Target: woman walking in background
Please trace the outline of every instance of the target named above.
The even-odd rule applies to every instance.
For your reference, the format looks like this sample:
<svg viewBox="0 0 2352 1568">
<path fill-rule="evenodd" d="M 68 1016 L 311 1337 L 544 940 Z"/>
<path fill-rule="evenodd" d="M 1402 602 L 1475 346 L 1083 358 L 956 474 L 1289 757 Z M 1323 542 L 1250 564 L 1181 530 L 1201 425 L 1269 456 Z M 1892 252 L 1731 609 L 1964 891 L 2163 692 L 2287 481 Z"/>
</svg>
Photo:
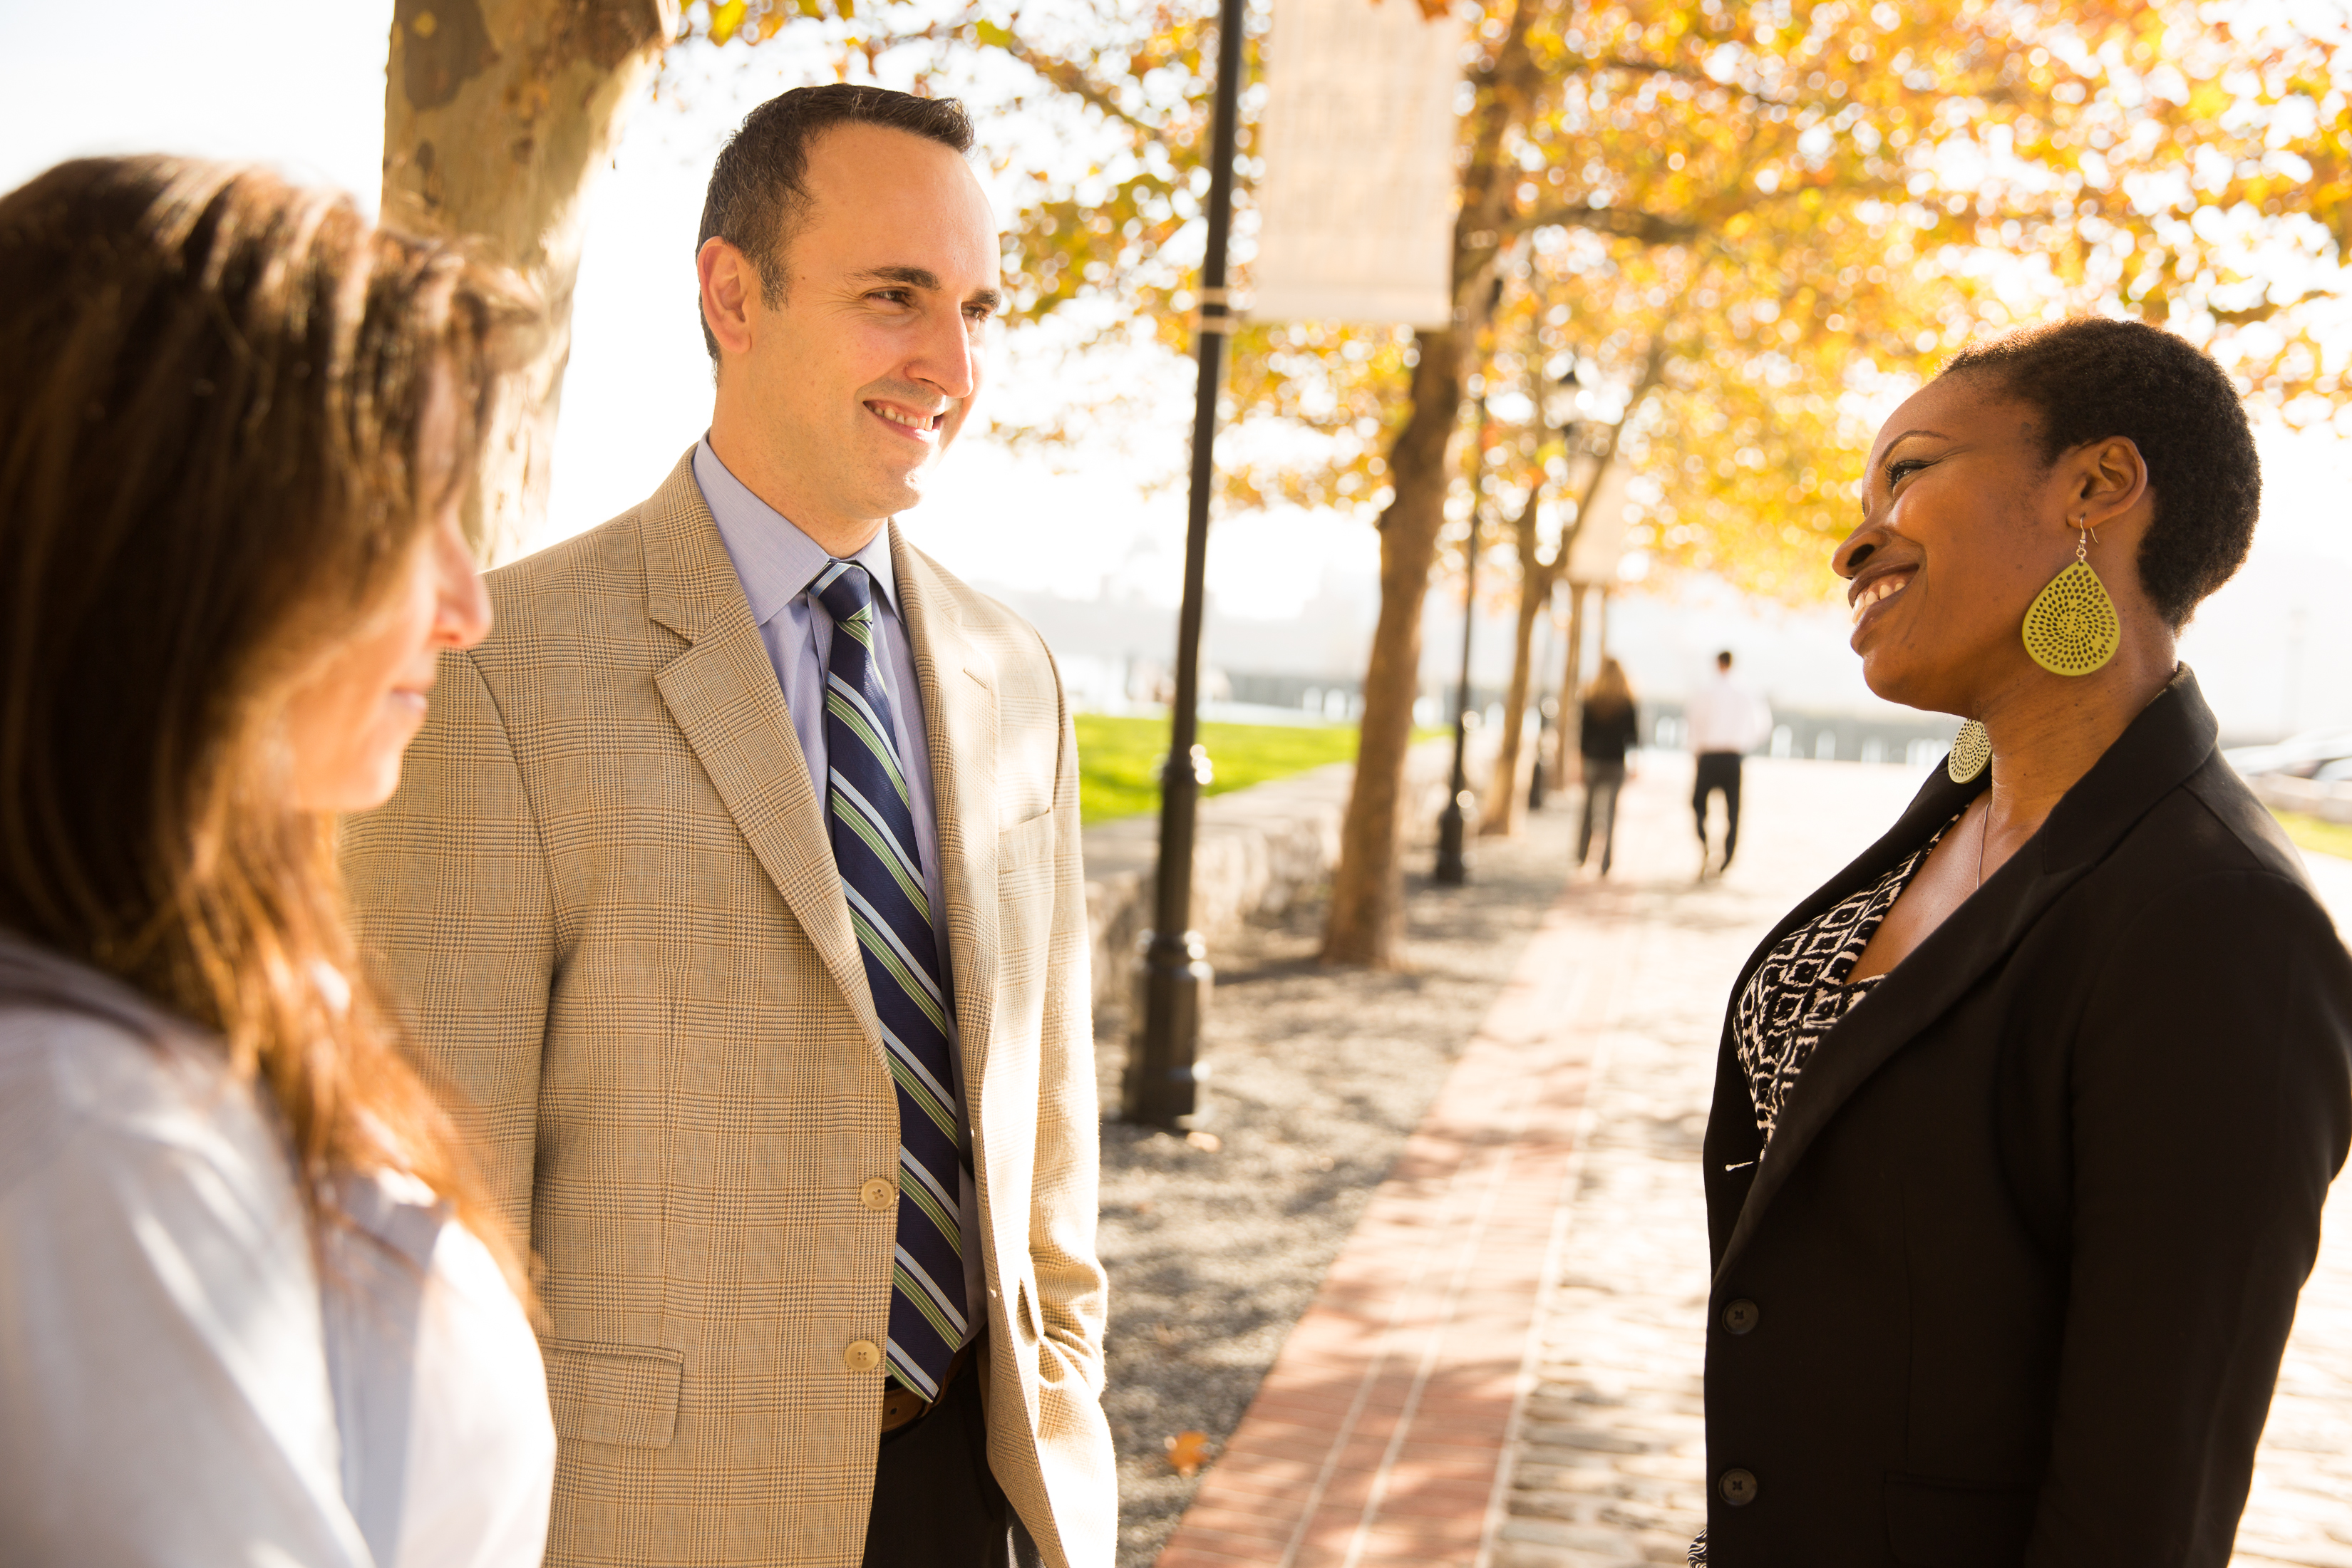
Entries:
<svg viewBox="0 0 2352 1568">
<path fill-rule="evenodd" d="M 2352 1126 L 2352 964 L 2282 832 L 2216 751 L 2217 721 L 2175 650 L 2179 630 L 2246 557 L 2259 503 L 2257 457 L 2241 403 L 2221 368 L 2179 338 L 2140 322 L 2084 318 L 1968 350 L 1889 419 L 1869 458 L 1862 524 L 1837 550 L 1868 685 L 1885 699 L 1968 720 L 1950 758 L 1885 837 L 1779 923 L 1733 987 L 1704 1157 L 1714 1265 L 1706 1373 L 1709 1526 L 1693 1557 L 1726 1568 L 1793 1563 L 2009 1568 L 2102 1563 L 2221 1568 L 2228 1562 L 2280 1361 Z"/>
<path fill-rule="evenodd" d="M 331 857 L 334 815 L 383 800 L 424 712 L 439 651 L 479 640 L 488 614 L 456 520 L 520 298 L 446 250 L 373 230 L 346 199 L 222 165 L 152 158 L 68 163 L 0 199 L 0 1560 L 16 1567 L 167 1563 L 523 1568 L 541 1560 L 555 1447 L 539 1355 L 496 1221 L 473 1211 L 438 1109 L 398 1058 L 347 939 Z"/>
<path fill-rule="evenodd" d="M 1577 862 L 1580 868 L 1588 863 L 1597 825 L 1601 851 L 1599 875 L 1605 877 L 1611 869 L 1613 847 L 1613 826 L 1619 795 L 1627 776 L 1627 753 L 1638 739 L 1638 704 L 1619 660 L 1604 658 L 1598 675 L 1583 695 L 1579 736 L 1584 787 Z"/>
</svg>

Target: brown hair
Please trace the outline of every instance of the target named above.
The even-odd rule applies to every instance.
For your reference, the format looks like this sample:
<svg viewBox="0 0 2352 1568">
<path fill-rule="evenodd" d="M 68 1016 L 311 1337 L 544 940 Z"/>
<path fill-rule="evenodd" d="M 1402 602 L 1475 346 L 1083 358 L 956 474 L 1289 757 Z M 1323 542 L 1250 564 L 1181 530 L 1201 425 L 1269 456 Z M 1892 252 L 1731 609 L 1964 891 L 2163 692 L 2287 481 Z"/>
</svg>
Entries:
<svg viewBox="0 0 2352 1568">
<path fill-rule="evenodd" d="M 68 162 L 0 199 L 0 927 L 127 982 L 166 1009 L 219 1036 L 236 1071 L 258 1076 L 280 1114 L 312 1221 L 334 1217 L 337 1175 L 398 1165 L 477 1218 L 439 1109 L 394 1049 L 388 1016 L 362 982 L 332 858 L 332 820 L 293 805 L 275 721 L 289 685 L 325 642 L 383 603 L 397 565 L 474 466 L 490 402 L 531 310 L 516 285 L 451 249 L 374 229 L 346 198 L 236 166 L 147 156 Z M 457 450 L 428 450 L 420 432 L 436 398 L 455 405 Z M 346 1005 L 328 971 L 353 983 Z"/>
<path fill-rule="evenodd" d="M 723 238 L 744 253 L 760 274 L 763 297 L 772 303 L 784 296 L 788 279 L 784 260 L 788 225 L 803 216 L 810 200 L 804 183 L 809 148 L 821 132 L 841 124 L 862 123 L 898 130 L 949 146 L 960 154 L 969 153 L 975 140 L 970 120 L 958 100 L 925 98 L 878 87 L 837 83 L 791 89 L 752 109 L 714 161 L 696 246 L 697 255 L 711 237 Z M 708 353 L 716 364 L 719 349 L 706 322 L 702 329 Z"/>
<path fill-rule="evenodd" d="M 1586 704 L 1610 710 L 1620 709 L 1632 710 L 1635 704 L 1634 697 L 1621 662 L 1612 657 L 1602 660 L 1596 677 L 1587 689 L 1585 699 Z"/>
</svg>

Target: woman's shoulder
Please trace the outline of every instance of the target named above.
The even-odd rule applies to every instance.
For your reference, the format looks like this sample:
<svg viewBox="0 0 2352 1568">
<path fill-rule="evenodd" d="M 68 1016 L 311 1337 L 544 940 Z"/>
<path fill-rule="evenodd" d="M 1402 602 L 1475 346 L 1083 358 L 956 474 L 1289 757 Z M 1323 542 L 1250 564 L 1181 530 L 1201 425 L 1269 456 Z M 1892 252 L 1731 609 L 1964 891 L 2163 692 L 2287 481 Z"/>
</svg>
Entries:
<svg viewBox="0 0 2352 1568">
<path fill-rule="evenodd" d="M 2079 885 L 2106 928 L 2119 934 L 2158 924 L 2197 944 L 2217 968 L 2258 951 L 2303 952 L 2312 963 L 2305 978 L 2352 985 L 2352 961 L 2336 929 L 2336 916 L 2315 889 L 2300 853 L 2243 782 L 2216 754 L 2159 799 L 2116 841 L 2111 850 Z"/>
<path fill-rule="evenodd" d="M 2244 883 L 2258 898 L 2266 886 L 2286 901 L 2318 903 L 2300 854 L 2271 813 L 2217 752 L 2164 796 L 2118 841 L 2112 863 L 2148 893 L 2178 889 L 2189 882 L 2215 879 Z"/>
<path fill-rule="evenodd" d="M 0 1192 L 68 1156 L 78 1167 L 108 1167 L 134 1163 L 194 1163 L 216 1172 L 282 1173 L 283 1154 L 247 1085 L 236 1079 L 218 1047 L 184 1028 L 144 1026 L 132 1017 L 93 1011 L 60 1000 L 0 1000 Z"/>
</svg>

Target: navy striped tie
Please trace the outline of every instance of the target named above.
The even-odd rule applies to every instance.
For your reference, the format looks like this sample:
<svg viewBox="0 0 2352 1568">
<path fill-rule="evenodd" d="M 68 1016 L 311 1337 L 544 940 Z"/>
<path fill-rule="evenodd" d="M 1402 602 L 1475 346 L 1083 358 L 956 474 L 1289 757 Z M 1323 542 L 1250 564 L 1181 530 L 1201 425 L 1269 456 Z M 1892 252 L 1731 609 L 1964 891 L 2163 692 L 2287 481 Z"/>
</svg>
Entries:
<svg viewBox="0 0 2352 1568">
<path fill-rule="evenodd" d="M 826 676 L 824 730 L 829 773 L 826 795 L 831 841 L 880 1022 L 896 1091 L 900 1130 L 899 1187 L 887 1356 L 891 1372 L 907 1389 L 934 1400 L 953 1358 L 968 1338 L 960 1197 L 961 1159 L 953 1097 L 947 992 L 890 696 L 877 655 L 882 630 L 869 574 L 856 563 L 833 561 L 811 586 L 835 623 Z"/>
</svg>

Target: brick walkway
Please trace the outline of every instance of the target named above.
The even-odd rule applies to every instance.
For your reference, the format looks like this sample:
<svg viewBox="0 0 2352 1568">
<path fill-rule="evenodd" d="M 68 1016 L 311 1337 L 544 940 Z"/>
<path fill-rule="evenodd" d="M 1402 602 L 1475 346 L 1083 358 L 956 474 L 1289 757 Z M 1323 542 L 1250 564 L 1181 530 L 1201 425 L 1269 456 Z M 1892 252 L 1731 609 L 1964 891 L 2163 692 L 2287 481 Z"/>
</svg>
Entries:
<svg viewBox="0 0 2352 1568">
<path fill-rule="evenodd" d="M 1554 910 L 1298 1326 L 1159 1561 L 1166 1568 L 1238 1564 L 1585 1568 L 1677 1562 L 1704 1513 L 1699 1375 L 1706 1285 L 1705 1222 L 1696 1168 L 1724 994 L 1740 963 L 1772 920 L 1896 816 L 1916 779 L 1897 770 L 1796 763 L 1750 764 L 1741 863 L 1724 881 L 1694 887 L 1685 766 L 1666 763 L 1627 791 L 1612 881 L 1574 887 Z M 2329 1237 L 2290 1347 L 2241 1540 L 2240 1568 L 2352 1568 L 2352 1201 L 2339 1185 Z M 2352 868 L 2329 867 L 2324 891 L 2352 924 Z"/>
</svg>

